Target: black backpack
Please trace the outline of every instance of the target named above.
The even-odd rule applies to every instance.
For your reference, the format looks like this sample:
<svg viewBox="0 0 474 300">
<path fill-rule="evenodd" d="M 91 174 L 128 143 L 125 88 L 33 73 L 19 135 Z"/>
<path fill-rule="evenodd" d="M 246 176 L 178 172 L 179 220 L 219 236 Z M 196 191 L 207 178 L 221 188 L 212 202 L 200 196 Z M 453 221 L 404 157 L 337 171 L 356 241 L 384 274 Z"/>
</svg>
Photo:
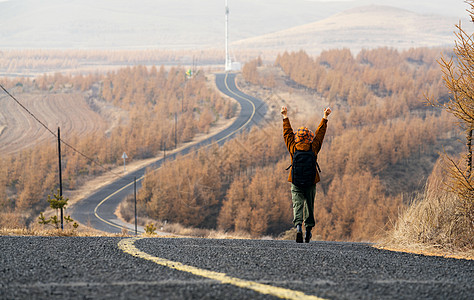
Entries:
<svg viewBox="0 0 474 300">
<path fill-rule="evenodd" d="M 311 148 L 309 151 L 296 150 L 293 156 L 293 162 L 288 168 L 292 167 L 291 173 L 292 183 L 299 187 L 308 187 L 314 184 L 316 176 L 316 167 L 321 172 L 318 165 L 316 161 L 316 156 Z"/>
</svg>

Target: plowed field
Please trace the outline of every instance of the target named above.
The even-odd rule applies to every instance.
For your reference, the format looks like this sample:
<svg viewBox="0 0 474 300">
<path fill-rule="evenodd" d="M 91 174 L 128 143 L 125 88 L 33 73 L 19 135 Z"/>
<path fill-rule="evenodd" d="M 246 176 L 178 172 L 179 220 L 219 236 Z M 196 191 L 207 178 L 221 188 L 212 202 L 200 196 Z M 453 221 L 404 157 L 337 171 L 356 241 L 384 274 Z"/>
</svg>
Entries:
<svg viewBox="0 0 474 300">
<path fill-rule="evenodd" d="M 89 107 L 82 94 L 24 94 L 14 95 L 23 105 L 50 129 L 56 133 L 59 126 L 61 129 L 61 137 L 65 137 L 74 133 L 83 136 L 94 132 L 106 130 L 107 124 L 103 118 Z M 14 153 L 46 141 L 56 143 L 54 136 L 49 132 L 11 98 L 6 95 L 0 95 L 0 153 L 1 155 Z"/>
</svg>

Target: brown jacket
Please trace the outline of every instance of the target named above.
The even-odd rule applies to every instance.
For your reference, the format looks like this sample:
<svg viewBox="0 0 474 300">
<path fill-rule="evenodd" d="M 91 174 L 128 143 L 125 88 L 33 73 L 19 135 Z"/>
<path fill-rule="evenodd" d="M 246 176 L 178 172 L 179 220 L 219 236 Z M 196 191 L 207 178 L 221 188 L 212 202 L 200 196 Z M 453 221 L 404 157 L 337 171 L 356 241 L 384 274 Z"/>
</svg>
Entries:
<svg viewBox="0 0 474 300">
<path fill-rule="evenodd" d="M 291 162 L 293 162 L 293 156 L 296 150 L 300 150 L 307 151 L 310 149 L 310 144 L 302 143 L 295 144 L 295 138 L 294 133 L 288 118 L 284 118 L 283 121 L 283 134 L 286 146 L 291 156 Z M 315 134 L 311 147 L 316 156 L 316 158 L 321 148 L 326 131 L 327 127 L 327 121 L 329 120 L 323 118 L 314 134 Z M 315 185 L 320 181 L 320 177 L 318 171 L 316 171 Z M 291 182 L 291 169 L 288 177 L 288 181 Z"/>
</svg>

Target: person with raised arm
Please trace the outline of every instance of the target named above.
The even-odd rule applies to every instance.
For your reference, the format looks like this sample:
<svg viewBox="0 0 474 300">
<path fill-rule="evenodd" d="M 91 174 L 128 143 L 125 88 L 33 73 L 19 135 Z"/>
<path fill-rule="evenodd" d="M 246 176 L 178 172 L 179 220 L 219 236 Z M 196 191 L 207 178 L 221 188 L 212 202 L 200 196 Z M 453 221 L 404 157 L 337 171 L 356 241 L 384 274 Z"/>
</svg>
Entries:
<svg viewBox="0 0 474 300">
<path fill-rule="evenodd" d="M 314 133 L 306 127 L 300 127 L 294 132 L 292 128 L 287 114 L 288 110 L 284 105 L 281 109 L 281 114 L 283 118 L 283 135 L 286 146 L 290 154 L 292 163 L 288 169 L 291 168 L 288 180 L 291 184 L 291 189 L 293 209 L 293 223 L 297 229 L 296 240 L 297 243 L 303 243 L 303 237 L 302 226 L 304 223 L 305 229 L 305 234 L 304 241 L 308 244 L 312 236 L 311 230 L 315 226 L 314 211 L 314 202 L 316 191 L 316 185 L 320 180 L 320 170 L 317 161 L 317 156 L 321 148 L 327 127 L 328 117 L 332 111 L 329 107 L 324 110 L 323 117 L 318 127 Z"/>
</svg>

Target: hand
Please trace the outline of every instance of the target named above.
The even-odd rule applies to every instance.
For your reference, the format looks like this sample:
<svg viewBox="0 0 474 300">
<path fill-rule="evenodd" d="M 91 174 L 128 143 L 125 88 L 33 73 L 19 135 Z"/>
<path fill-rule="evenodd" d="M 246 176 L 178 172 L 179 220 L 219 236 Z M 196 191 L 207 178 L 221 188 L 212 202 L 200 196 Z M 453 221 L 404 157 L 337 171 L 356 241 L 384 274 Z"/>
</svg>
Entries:
<svg viewBox="0 0 474 300">
<path fill-rule="evenodd" d="M 283 106 L 281 108 L 281 113 L 284 118 L 287 118 L 287 107 Z"/>
<path fill-rule="evenodd" d="M 325 109 L 324 112 L 324 118 L 327 119 L 327 118 L 331 113 L 332 112 L 330 108 L 329 107 Z"/>
</svg>

